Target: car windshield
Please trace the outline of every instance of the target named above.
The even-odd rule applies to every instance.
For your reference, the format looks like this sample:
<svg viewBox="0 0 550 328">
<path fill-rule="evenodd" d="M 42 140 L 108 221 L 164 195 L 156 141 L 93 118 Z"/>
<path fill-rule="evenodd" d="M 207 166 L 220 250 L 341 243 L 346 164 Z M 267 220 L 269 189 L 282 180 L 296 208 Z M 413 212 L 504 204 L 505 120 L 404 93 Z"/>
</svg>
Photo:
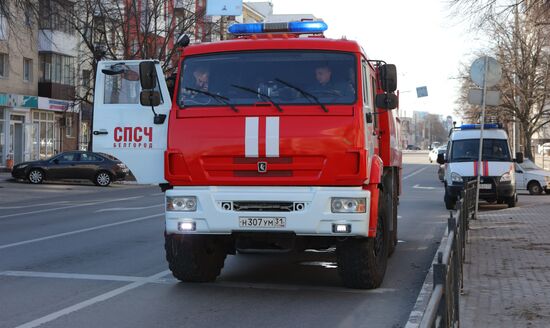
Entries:
<svg viewBox="0 0 550 328">
<path fill-rule="evenodd" d="M 522 169 L 527 171 L 532 170 L 541 170 L 541 168 L 537 166 L 537 165 L 530 160 L 528 159 L 526 159 L 522 162 L 524 163 L 519 164 L 519 165 Z"/>
<path fill-rule="evenodd" d="M 462 140 L 456 140 L 452 142 L 451 155 L 450 162 L 456 162 L 477 161 L 479 154 L 479 139 L 464 139 Z M 511 162 L 511 157 L 507 142 L 505 139 L 483 139 L 483 152 L 482 159 L 489 161 L 502 161 Z"/>
<path fill-rule="evenodd" d="M 356 56 L 350 53 L 313 51 L 251 51 L 247 52 L 226 53 L 192 56 L 185 59 L 182 66 L 177 101 L 180 108 L 199 106 L 211 106 L 248 105 L 260 102 L 271 102 L 277 105 L 296 104 L 309 104 L 316 106 L 330 104 L 353 104 L 356 99 Z"/>
</svg>

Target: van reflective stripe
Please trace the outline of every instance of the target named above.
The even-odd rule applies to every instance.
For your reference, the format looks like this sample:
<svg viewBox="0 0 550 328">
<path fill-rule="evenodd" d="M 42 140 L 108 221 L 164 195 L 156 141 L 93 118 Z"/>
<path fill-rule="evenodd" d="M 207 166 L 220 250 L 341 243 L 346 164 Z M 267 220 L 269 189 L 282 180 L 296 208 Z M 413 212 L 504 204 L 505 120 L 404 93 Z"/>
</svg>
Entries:
<svg viewBox="0 0 550 328">
<path fill-rule="evenodd" d="M 489 176 L 489 168 L 488 161 L 484 161 L 483 164 L 483 175 L 485 176 Z"/>
<path fill-rule="evenodd" d="M 258 135 L 259 135 L 259 117 L 246 117 L 245 130 L 245 157 L 258 157 L 259 139 Z"/>
<path fill-rule="evenodd" d="M 478 174 L 478 163 L 477 161 L 473 161 L 474 169 L 474 176 L 477 176 Z"/>
<path fill-rule="evenodd" d="M 267 117 L 266 120 L 266 157 L 279 157 L 279 117 Z"/>
</svg>

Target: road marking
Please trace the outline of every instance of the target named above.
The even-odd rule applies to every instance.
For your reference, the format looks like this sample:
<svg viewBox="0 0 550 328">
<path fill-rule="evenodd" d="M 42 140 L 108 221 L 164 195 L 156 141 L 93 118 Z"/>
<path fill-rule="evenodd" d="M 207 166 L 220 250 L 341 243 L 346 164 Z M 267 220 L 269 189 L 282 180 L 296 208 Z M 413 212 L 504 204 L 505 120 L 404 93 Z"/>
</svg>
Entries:
<svg viewBox="0 0 550 328">
<path fill-rule="evenodd" d="M 165 274 L 157 278 L 149 277 L 123 276 L 111 275 L 82 274 L 66 273 L 35 272 L 30 271 L 6 271 L 0 272 L 0 276 L 39 278 L 64 279 L 91 280 L 138 283 L 147 280 L 146 283 L 157 284 L 176 284 L 181 283 L 177 279 L 170 277 L 162 278 Z M 397 289 L 391 288 L 380 288 L 372 290 L 361 290 L 338 287 L 309 286 L 286 284 L 255 283 L 250 282 L 216 281 L 218 282 L 200 284 L 214 287 L 237 288 L 246 289 L 244 288 L 291 291 L 298 291 L 302 290 L 313 291 L 331 292 L 359 294 L 380 294 L 397 291 Z"/>
<path fill-rule="evenodd" d="M 22 271 L 3 271 L 5 272 L 0 272 L 0 276 L 22 277 L 37 278 L 45 278 L 66 279 L 89 280 L 108 281 L 112 281 L 133 282 L 140 281 L 144 279 L 144 277 L 128 276 L 107 275 L 89 274 L 62 273 L 43 272 Z"/>
<path fill-rule="evenodd" d="M 430 166 L 426 166 L 426 167 L 420 169 L 402 178 L 402 180 L 405 180 L 427 169 Z"/>
<path fill-rule="evenodd" d="M 419 189 L 430 190 L 434 190 L 437 188 L 433 187 L 424 187 L 417 184 L 412 187 L 415 189 Z"/>
<path fill-rule="evenodd" d="M 90 306 L 117 296 L 131 290 L 135 289 L 160 278 L 170 273 L 170 270 L 165 270 L 154 275 L 140 279 L 140 280 L 129 284 L 92 298 L 47 315 L 16 327 L 17 328 L 29 328 L 36 327 L 55 320 L 61 317 Z"/>
<path fill-rule="evenodd" d="M 103 225 L 82 229 L 63 233 L 52 235 L 34 239 L 18 242 L 10 244 L 0 245 L 0 250 L 17 246 L 53 239 L 80 233 L 85 232 L 97 230 L 101 229 L 120 225 L 130 223 L 141 221 L 157 217 L 165 215 L 164 213 L 156 214 L 137 218 Z"/>
<path fill-rule="evenodd" d="M 116 202 L 134 199 L 141 198 L 144 196 L 135 196 L 133 197 L 121 198 L 117 199 L 105 200 L 88 203 L 85 203 L 81 204 L 62 207 L 47 209 L 21 213 L 17 213 L 5 215 L 0 216 L 0 219 L 4 218 L 33 214 L 48 212 L 65 209 L 81 207 L 107 203 Z"/>
<path fill-rule="evenodd" d="M 57 201 L 59 202 L 54 202 L 38 204 L 25 205 L 17 206 L 0 206 L 0 209 L 18 209 L 23 208 L 36 207 L 45 206 L 63 203 L 69 203 L 69 201 Z"/>
<path fill-rule="evenodd" d="M 164 204 L 158 204 L 149 206 L 141 207 L 134 207 L 116 208 L 112 208 L 96 210 L 95 213 L 107 212 L 112 211 L 121 211 L 138 210 L 147 209 L 162 206 L 164 206 Z"/>
</svg>

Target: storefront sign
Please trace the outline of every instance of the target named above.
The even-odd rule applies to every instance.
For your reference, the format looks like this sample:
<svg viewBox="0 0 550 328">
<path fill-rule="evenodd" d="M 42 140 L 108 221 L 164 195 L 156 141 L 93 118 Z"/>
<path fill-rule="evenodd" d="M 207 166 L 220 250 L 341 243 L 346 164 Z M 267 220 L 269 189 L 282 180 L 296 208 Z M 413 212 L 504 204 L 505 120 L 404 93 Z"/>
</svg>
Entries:
<svg viewBox="0 0 550 328">
<path fill-rule="evenodd" d="M 71 103 L 72 102 L 68 101 L 54 99 L 43 97 L 38 97 L 38 108 L 40 109 L 56 111 L 68 111 L 72 108 Z"/>
<path fill-rule="evenodd" d="M 17 108 L 38 108 L 38 97 L 34 96 L 30 96 L 13 94 L 4 94 L 0 93 L 0 106 L 10 107 Z"/>
</svg>

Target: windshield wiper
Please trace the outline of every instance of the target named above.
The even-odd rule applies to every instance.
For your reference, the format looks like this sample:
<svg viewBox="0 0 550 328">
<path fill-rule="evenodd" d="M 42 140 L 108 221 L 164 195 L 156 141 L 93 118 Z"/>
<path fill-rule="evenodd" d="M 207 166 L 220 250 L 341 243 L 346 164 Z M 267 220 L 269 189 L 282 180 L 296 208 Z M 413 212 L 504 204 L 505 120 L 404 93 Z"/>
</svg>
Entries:
<svg viewBox="0 0 550 328">
<path fill-rule="evenodd" d="M 269 95 L 262 93 L 250 88 L 238 85 L 232 84 L 231 85 L 231 86 L 248 92 L 253 93 L 261 97 L 266 100 L 267 100 L 277 108 L 279 112 L 283 112 L 282 108 L 274 101 L 273 100 Z"/>
<path fill-rule="evenodd" d="M 309 100 L 312 99 L 319 105 L 320 105 L 324 112 L 328 112 L 328 110 L 323 103 L 320 102 L 318 98 L 314 95 L 305 91 L 302 89 L 289 83 L 278 78 L 275 78 L 275 81 L 280 82 L 280 83 L 297 91 L 302 94 L 305 98 Z"/>
<path fill-rule="evenodd" d="M 233 111 L 238 112 L 239 112 L 235 105 L 231 103 L 227 97 L 202 90 L 193 88 L 185 87 L 185 90 L 203 94 L 211 97 L 219 102 L 227 105 L 230 106 Z"/>
</svg>

